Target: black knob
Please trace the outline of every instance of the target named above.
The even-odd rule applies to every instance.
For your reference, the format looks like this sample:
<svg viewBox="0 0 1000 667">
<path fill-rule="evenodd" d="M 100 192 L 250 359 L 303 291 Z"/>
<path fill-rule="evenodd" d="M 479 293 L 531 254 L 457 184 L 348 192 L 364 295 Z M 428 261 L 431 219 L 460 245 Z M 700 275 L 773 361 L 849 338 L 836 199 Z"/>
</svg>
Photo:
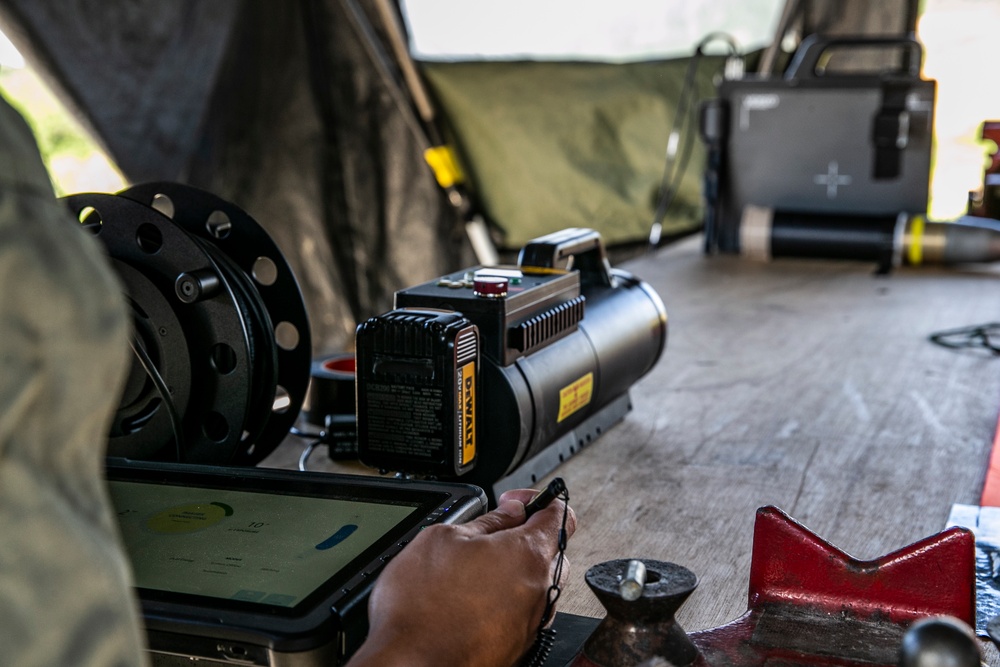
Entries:
<svg viewBox="0 0 1000 667">
<path fill-rule="evenodd" d="M 219 277 L 215 272 L 207 269 L 197 270 L 197 271 L 181 273 L 175 280 L 175 291 L 178 298 L 181 302 L 189 304 L 212 297 L 220 292 L 221 284 Z"/>
<path fill-rule="evenodd" d="M 981 667 L 982 657 L 977 638 L 969 626 L 960 620 L 949 616 L 936 616 L 918 620 L 906 631 L 901 644 L 898 663 L 899 667 Z"/>
</svg>

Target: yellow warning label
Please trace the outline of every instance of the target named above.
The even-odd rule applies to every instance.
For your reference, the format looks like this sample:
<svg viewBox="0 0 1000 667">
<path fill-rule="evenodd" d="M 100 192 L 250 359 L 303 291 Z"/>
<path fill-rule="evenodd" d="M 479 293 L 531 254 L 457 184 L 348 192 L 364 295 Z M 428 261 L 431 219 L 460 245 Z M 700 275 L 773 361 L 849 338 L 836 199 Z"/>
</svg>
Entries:
<svg viewBox="0 0 1000 667">
<path fill-rule="evenodd" d="M 457 377 L 458 387 L 459 428 L 458 430 L 461 453 L 460 457 L 461 465 L 469 465 L 476 457 L 476 416 L 475 375 L 475 362 L 470 362 L 459 368 Z"/>
<path fill-rule="evenodd" d="M 593 374 L 591 371 L 569 385 L 560 390 L 559 412 L 557 422 L 561 422 L 590 403 L 593 392 Z"/>
</svg>

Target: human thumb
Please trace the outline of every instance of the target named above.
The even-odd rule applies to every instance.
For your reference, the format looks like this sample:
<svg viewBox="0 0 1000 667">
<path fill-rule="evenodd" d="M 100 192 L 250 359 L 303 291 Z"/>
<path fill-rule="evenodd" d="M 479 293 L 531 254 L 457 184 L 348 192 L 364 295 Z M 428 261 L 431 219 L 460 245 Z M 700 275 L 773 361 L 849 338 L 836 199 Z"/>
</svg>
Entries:
<svg viewBox="0 0 1000 667">
<path fill-rule="evenodd" d="M 470 531 L 479 534 L 488 534 L 522 525 L 526 517 L 524 504 L 517 500 L 505 499 L 500 501 L 496 509 L 464 525 Z"/>
</svg>

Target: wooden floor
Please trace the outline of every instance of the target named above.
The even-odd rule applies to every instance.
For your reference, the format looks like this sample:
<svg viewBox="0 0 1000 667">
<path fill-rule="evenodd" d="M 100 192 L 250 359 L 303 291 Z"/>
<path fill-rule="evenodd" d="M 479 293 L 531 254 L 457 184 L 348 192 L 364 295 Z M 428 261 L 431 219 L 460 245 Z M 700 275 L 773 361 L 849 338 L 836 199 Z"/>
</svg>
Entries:
<svg viewBox="0 0 1000 667">
<path fill-rule="evenodd" d="M 1000 272 L 989 266 L 961 270 L 901 269 L 888 276 L 874 276 L 872 265 L 788 260 L 758 265 L 735 257 L 703 257 L 697 237 L 623 265 L 648 282 L 660 293 L 669 314 L 669 341 L 661 361 L 632 391 L 634 409 L 626 419 L 556 471 L 567 481 L 580 526 L 568 549 L 573 579 L 560 600 L 560 611 L 596 617 L 604 612 L 583 582 L 584 572 L 594 564 L 616 558 L 642 557 L 680 563 L 699 575 L 699 587 L 677 617 L 688 631 L 715 627 L 744 613 L 755 509 L 772 503 L 856 558 L 875 558 L 943 529 L 953 503 L 977 504 L 1000 408 L 1000 358 L 942 348 L 928 341 L 931 332 L 1000 320 Z M 293 466 L 298 453 L 294 442 L 281 447 L 264 465 Z"/>
</svg>

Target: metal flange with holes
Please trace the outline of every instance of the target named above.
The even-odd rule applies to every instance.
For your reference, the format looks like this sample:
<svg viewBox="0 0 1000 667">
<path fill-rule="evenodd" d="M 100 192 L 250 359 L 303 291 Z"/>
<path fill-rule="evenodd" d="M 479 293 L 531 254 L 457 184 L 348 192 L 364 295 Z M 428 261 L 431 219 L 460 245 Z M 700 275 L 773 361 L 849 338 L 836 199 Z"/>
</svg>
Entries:
<svg viewBox="0 0 1000 667">
<path fill-rule="evenodd" d="M 308 319 L 296 280 L 277 246 L 255 220 L 236 206 L 210 193 L 175 183 L 152 183 L 135 186 L 117 194 L 82 194 L 65 197 L 64 202 L 105 247 L 124 286 L 134 322 L 133 348 L 137 354 L 110 435 L 108 455 L 220 465 L 253 465 L 268 455 L 286 437 L 304 400 L 310 374 L 311 355 Z M 140 362 L 144 356 L 169 391 L 169 406 L 149 371 Z M 178 416 L 170 419 L 171 406 Z"/>
</svg>

